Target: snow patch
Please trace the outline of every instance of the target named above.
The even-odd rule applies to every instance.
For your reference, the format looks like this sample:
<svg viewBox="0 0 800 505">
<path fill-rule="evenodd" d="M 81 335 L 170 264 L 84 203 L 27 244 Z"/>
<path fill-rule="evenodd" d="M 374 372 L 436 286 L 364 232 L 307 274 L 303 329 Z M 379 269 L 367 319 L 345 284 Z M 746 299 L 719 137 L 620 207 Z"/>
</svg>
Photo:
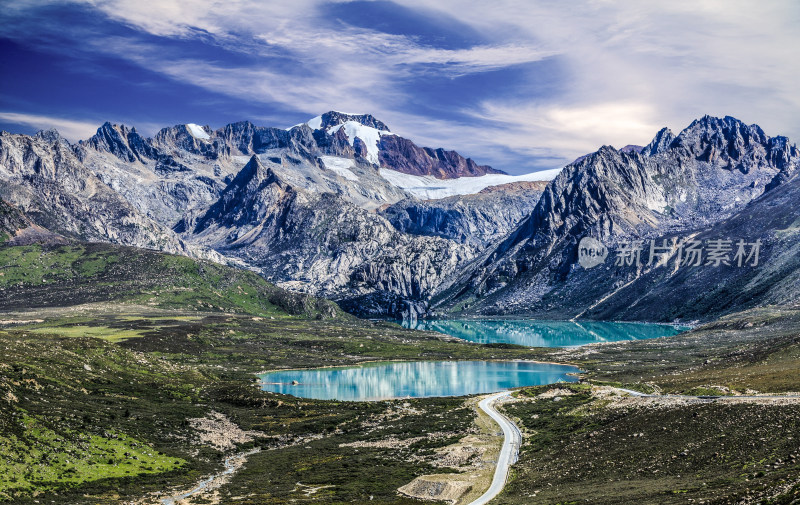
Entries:
<svg viewBox="0 0 800 505">
<path fill-rule="evenodd" d="M 348 180 L 354 181 L 358 181 L 359 177 L 354 173 L 352 172 L 351 168 L 355 166 L 354 161 L 350 159 L 332 156 L 321 156 L 320 158 L 324 164 L 325 168 Z"/>
<path fill-rule="evenodd" d="M 477 177 L 464 177 L 453 179 L 439 179 L 429 176 L 420 176 L 403 173 L 383 168 L 379 168 L 379 174 L 391 184 L 402 189 L 420 199 L 439 199 L 457 195 L 475 194 L 488 187 L 515 182 L 532 181 L 544 181 L 551 180 L 557 176 L 561 169 L 555 169 L 542 171 L 516 176 L 501 174 L 489 174 Z"/>
<path fill-rule="evenodd" d="M 391 133 L 367 126 L 361 124 L 355 121 L 347 121 L 341 124 L 332 127 L 327 130 L 327 134 L 334 135 L 338 130 L 343 128 L 348 139 L 349 144 L 353 147 L 356 137 L 360 138 L 366 146 L 367 152 L 366 159 L 370 162 L 377 165 L 379 161 L 378 154 L 379 150 L 378 145 L 381 135 Z"/>
<path fill-rule="evenodd" d="M 306 123 L 312 130 L 316 130 L 321 128 L 322 124 L 322 116 L 321 115 L 315 117 L 311 119 Z"/>
<path fill-rule="evenodd" d="M 209 134 L 204 130 L 204 128 L 199 125 L 191 123 L 185 125 L 190 134 L 194 137 L 198 139 L 205 140 L 209 140 L 210 138 Z"/>
</svg>

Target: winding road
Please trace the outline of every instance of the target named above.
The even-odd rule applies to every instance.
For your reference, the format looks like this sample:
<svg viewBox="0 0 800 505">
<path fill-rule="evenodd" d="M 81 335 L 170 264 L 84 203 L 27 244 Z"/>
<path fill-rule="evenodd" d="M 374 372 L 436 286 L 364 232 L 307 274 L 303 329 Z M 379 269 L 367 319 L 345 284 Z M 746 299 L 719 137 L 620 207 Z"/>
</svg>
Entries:
<svg viewBox="0 0 800 505">
<path fill-rule="evenodd" d="M 505 391 L 491 395 L 479 402 L 478 407 L 491 417 L 502 428 L 504 439 L 491 485 L 487 491 L 468 505 L 484 505 L 488 503 L 500 493 L 505 486 L 510 468 L 517 460 L 522 438 L 518 427 L 510 420 L 495 409 L 496 402 L 511 395 L 513 391 Z M 699 396 L 648 394 L 633 390 L 621 388 L 614 388 L 619 391 L 635 397 L 650 398 L 677 398 L 702 401 L 751 400 L 792 399 L 796 400 L 800 397 L 796 395 L 770 395 L 748 396 Z"/>
<path fill-rule="evenodd" d="M 496 422 L 501 426 L 505 438 L 499 455 L 492 482 L 488 490 L 482 495 L 468 505 L 485 505 L 500 493 L 505 485 L 511 465 L 517 461 L 518 453 L 522 438 L 518 427 L 510 420 L 495 409 L 494 405 L 499 399 L 507 397 L 513 392 L 505 391 L 490 396 L 479 402 L 478 406 Z"/>
</svg>

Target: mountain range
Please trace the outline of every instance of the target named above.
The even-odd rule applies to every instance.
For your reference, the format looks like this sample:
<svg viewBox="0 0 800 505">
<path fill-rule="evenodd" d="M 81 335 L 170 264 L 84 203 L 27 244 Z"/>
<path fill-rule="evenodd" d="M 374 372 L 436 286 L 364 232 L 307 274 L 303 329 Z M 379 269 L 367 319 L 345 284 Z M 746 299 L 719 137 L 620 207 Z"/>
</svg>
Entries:
<svg viewBox="0 0 800 505">
<path fill-rule="evenodd" d="M 107 242 L 186 255 L 250 269 L 285 288 L 330 298 L 358 316 L 411 318 L 429 315 L 519 315 L 549 317 L 649 320 L 701 319 L 740 307 L 797 300 L 798 167 L 800 152 L 784 137 L 768 137 L 759 127 L 731 118 L 702 117 L 677 134 L 661 129 L 647 146 L 602 147 L 556 172 L 511 176 L 450 151 L 422 147 L 391 132 L 385 123 L 368 114 L 352 115 L 332 111 L 287 129 L 260 127 L 244 120 L 216 130 L 194 124 L 175 125 L 147 139 L 132 128 L 105 122 L 90 139 L 72 145 L 53 130 L 30 136 L 0 132 L 0 222 L 5 237 Z M 689 241 L 730 238 L 762 243 L 760 266 L 668 267 Z M 615 252 L 629 242 L 651 243 L 672 244 L 655 265 L 615 265 Z M 578 243 L 586 236 L 606 245 L 610 256 L 596 269 L 578 265 Z"/>
</svg>

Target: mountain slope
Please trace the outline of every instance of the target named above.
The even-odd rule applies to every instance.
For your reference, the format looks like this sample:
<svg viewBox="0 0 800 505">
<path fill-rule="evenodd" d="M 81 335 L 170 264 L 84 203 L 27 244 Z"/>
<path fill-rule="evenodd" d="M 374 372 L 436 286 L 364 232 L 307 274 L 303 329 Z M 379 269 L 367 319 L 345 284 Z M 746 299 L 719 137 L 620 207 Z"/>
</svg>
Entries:
<svg viewBox="0 0 800 505">
<path fill-rule="evenodd" d="M 0 244 L 12 238 L 20 231 L 30 227 L 32 223 L 14 206 L 0 199 Z"/>
<path fill-rule="evenodd" d="M 472 251 L 466 246 L 437 237 L 417 237 L 401 233 L 382 217 L 358 207 L 332 193 L 317 194 L 294 188 L 254 156 L 223 192 L 219 200 L 187 230 L 196 241 L 258 269 L 266 278 L 285 286 L 342 301 L 374 296 L 382 300 L 390 298 L 395 301 L 387 306 L 363 304 L 356 312 L 362 314 L 402 316 L 424 310 L 402 302 L 406 300 L 423 303 L 441 279 L 453 273 L 456 267 L 471 257 Z"/>
<path fill-rule="evenodd" d="M 4 265 L 0 279 L 0 310 L 26 310 L 43 307 L 61 307 L 100 302 L 131 303 L 169 309 L 235 312 L 257 315 L 299 315 L 315 318 L 341 317 L 342 313 L 335 304 L 303 294 L 287 292 L 267 282 L 252 272 L 210 262 L 148 250 L 100 243 L 75 243 L 65 245 L 0 246 L 0 264 Z"/>
<path fill-rule="evenodd" d="M 582 317 L 597 319 L 618 318 L 626 319 L 687 320 L 705 319 L 763 305 L 792 305 L 800 302 L 800 214 L 797 209 L 797 203 L 800 199 L 800 176 L 773 188 L 728 219 L 720 222 L 694 235 L 693 239 L 705 242 L 722 238 L 744 238 L 749 243 L 760 241 L 758 264 L 754 265 L 752 260 L 741 267 L 736 262 L 718 267 L 674 268 L 675 255 L 671 256 L 667 267 L 652 268 L 583 313 Z M 658 244 L 672 236 L 657 238 Z M 733 255 L 737 247 L 733 244 Z"/>
<path fill-rule="evenodd" d="M 380 212 L 399 231 L 419 235 L 444 237 L 462 243 L 466 243 L 480 249 L 501 238 L 513 230 L 523 218 L 530 214 L 541 196 L 547 183 L 543 181 L 537 182 L 521 182 L 487 188 L 476 194 L 456 196 L 435 200 L 427 200 L 405 199 L 384 209 Z"/>
<path fill-rule="evenodd" d="M 112 242 L 184 254 L 220 259 L 215 253 L 184 243 L 170 230 L 142 214 L 115 190 L 104 183 L 82 163 L 70 144 L 54 131 L 41 132 L 33 137 L 0 132 L 0 177 L 4 183 L 0 189 L 0 197 L 19 208 L 33 222 L 53 232 L 81 240 Z"/>
<path fill-rule="evenodd" d="M 577 243 L 583 237 L 594 237 L 613 250 L 626 241 L 654 238 L 708 229 L 742 209 L 781 174 L 788 173 L 797 165 L 800 154 L 784 137 L 768 137 L 756 125 L 748 126 L 733 118 L 718 119 L 707 116 L 694 122 L 669 142 L 669 133 L 663 130 L 643 152 L 653 154 L 624 153 L 607 146 L 566 168 L 549 185 L 533 212 L 509 237 L 480 256 L 457 278 L 450 280 L 434 303 L 443 309 L 491 314 L 506 313 L 547 314 L 560 317 L 574 317 L 635 278 L 640 272 L 631 272 L 584 270 L 577 265 Z M 646 317 L 644 311 L 636 317 Z"/>
</svg>

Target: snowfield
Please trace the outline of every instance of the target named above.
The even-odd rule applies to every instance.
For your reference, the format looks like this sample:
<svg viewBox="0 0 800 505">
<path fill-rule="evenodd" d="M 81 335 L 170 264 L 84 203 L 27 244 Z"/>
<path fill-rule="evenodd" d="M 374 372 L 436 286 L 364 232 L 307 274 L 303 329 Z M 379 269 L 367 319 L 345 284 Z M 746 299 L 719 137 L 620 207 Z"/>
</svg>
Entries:
<svg viewBox="0 0 800 505">
<path fill-rule="evenodd" d="M 364 125 L 356 121 L 351 120 L 338 125 L 329 127 L 325 132 L 329 135 L 333 135 L 338 131 L 343 128 L 350 145 L 353 146 L 356 137 L 360 138 L 362 142 L 366 145 L 367 153 L 366 159 L 370 162 L 376 165 L 379 163 L 379 150 L 378 143 L 382 135 L 394 135 L 393 133 Z M 317 116 L 303 123 L 298 124 L 286 129 L 287 131 L 303 125 L 307 125 L 313 130 L 319 130 L 322 126 L 322 116 Z M 361 114 L 350 114 L 339 112 L 341 114 L 355 116 Z"/>
<path fill-rule="evenodd" d="M 363 125 L 355 121 L 347 121 L 342 124 L 334 126 L 327 130 L 327 134 L 334 135 L 339 129 L 344 128 L 345 133 L 351 146 L 353 145 L 356 137 L 360 138 L 366 146 L 367 152 L 366 159 L 372 163 L 377 165 L 379 162 L 379 149 L 378 145 L 381 135 L 393 135 L 391 132 L 383 131 L 367 126 Z"/>
<path fill-rule="evenodd" d="M 210 137 L 201 126 L 193 123 L 189 123 L 185 125 L 189 132 L 192 136 L 198 139 L 205 140 L 209 140 Z"/>
<path fill-rule="evenodd" d="M 489 174 L 477 177 L 463 177 L 455 179 L 438 179 L 431 176 L 420 176 L 407 174 L 387 169 L 381 168 L 378 173 L 391 184 L 402 189 L 420 199 L 439 199 L 456 195 L 476 194 L 487 187 L 516 182 L 529 181 L 549 181 L 557 176 L 561 169 L 546 170 L 517 176 L 498 174 Z"/>
<path fill-rule="evenodd" d="M 326 169 L 327 169 L 346 179 L 353 181 L 358 181 L 359 177 L 350 169 L 355 166 L 354 160 L 346 158 L 331 156 L 322 156 L 320 157 Z"/>
</svg>

